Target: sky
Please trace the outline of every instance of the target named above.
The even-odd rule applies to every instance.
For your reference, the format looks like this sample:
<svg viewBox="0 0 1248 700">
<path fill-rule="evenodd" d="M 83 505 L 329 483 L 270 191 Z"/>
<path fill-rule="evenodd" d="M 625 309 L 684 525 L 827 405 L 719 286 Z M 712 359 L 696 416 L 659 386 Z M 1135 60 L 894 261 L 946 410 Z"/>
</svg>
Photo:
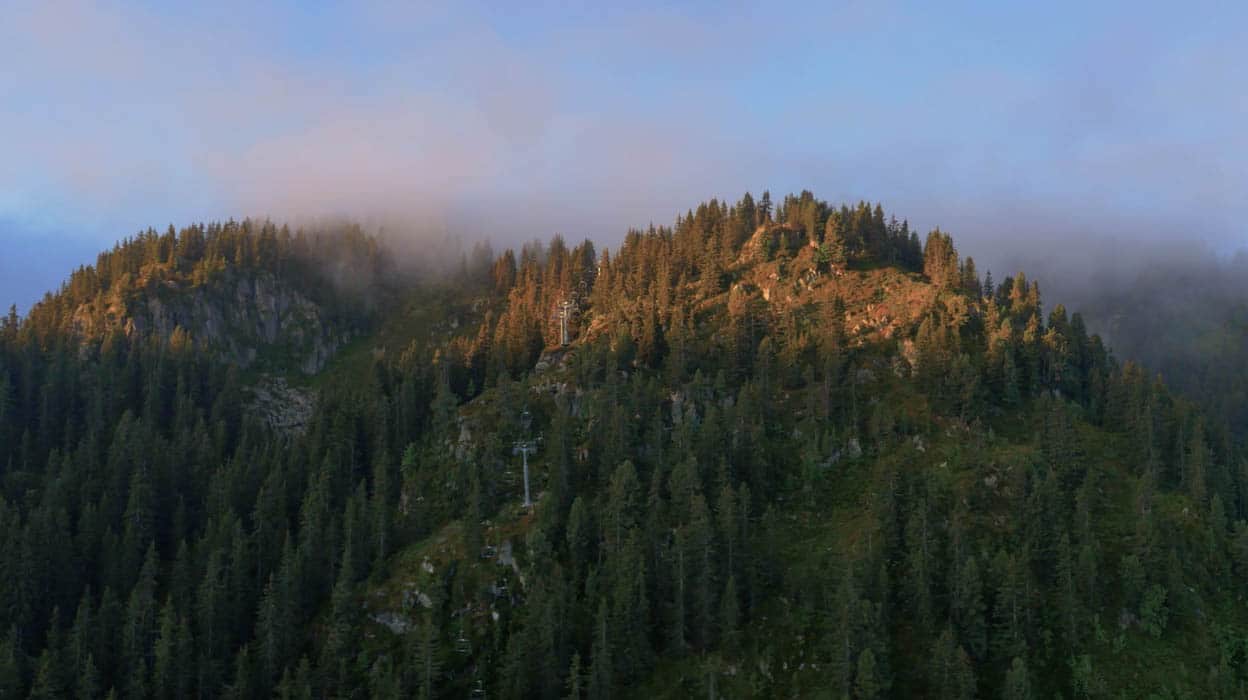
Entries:
<svg viewBox="0 0 1248 700">
<path fill-rule="evenodd" d="M 831 2 L 547 3 L 333 2 L 211 3 L 5 0 L 0 8 L 0 303 L 27 306 L 115 241 L 146 228 L 249 216 L 296 222 L 331 215 L 394 223 L 414 239 L 451 234 L 503 245 L 556 233 L 613 246 L 630 227 L 666 222 L 707 198 L 811 190 L 831 202 L 873 200 L 923 230 L 939 225 L 985 266 L 1086 270 L 1196 249 L 1228 252 L 1248 243 L 1248 71 L 1248 5 L 1241 3 L 971 3 Z"/>
</svg>

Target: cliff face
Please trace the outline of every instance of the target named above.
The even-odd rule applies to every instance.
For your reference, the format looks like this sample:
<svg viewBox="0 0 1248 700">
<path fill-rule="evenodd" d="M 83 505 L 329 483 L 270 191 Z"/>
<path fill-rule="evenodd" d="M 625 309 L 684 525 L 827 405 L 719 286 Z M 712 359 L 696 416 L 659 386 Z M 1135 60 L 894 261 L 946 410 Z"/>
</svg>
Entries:
<svg viewBox="0 0 1248 700">
<path fill-rule="evenodd" d="M 197 284 L 167 280 L 122 295 L 110 294 L 77 308 L 72 317 L 72 328 L 86 338 L 99 337 L 116 330 L 143 337 L 153 336 L 168 342 L 190 342 L 220 354 L 222 358 L 244 369 L 260 363 L 299 370 L 310 375 L 322 371 L 338 349 L 350 339 L 352 332 L 335 327 L 323 309 L 306 295 L 269 272 L 226 270 L 208 281 Z"/>
</svg>

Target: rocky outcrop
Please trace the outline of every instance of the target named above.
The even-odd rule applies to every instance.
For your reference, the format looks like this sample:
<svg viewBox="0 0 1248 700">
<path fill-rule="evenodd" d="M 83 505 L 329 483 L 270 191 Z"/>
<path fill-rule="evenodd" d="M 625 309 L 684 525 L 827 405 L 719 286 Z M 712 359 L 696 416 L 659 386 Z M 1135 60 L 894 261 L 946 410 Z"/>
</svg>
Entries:
<svg viewBox="0 0 1248 700">
<path fill-rule="evenodd" d="M 314 396 L 310 390 L 290 386 L 282 377 L 264 376 L 251 387 L 251 400 L 248 405 L 249 410 L 270 427 L 279 432 L 289 434 L 301 434 L 305 432 L 314 410 Z"/>
<path fill-rule="evenodd" d="M 784 252 L 791 255 L 805 244 L 808 239 L 802 228 L 784 223 L 772 223 L 758 227 L 742 248 L 738 264 L 750 264 L 770 260 L 784 247 Z"/>
<path fill-rule="evenodd" d="M 118 329 L 129 335 L 155 336 L 169 342 L 189 342 L 220 354 L 226 360 L 246 370 L 263 357 L 282 369 L 296 367 L 308 376 L 322 371 L 337 350 L 350 339 L 350 332 L 334 328 L 321 308 L 307 296 L 269 272 L 241 272 L 229 269 L 209 281 L 197 285 L 170 281 L 131 292 L 124 298 L 109 294 L 76 309 L 71 322 L 74 330 L 87 338 L 97 338 Z"/>
</svg>

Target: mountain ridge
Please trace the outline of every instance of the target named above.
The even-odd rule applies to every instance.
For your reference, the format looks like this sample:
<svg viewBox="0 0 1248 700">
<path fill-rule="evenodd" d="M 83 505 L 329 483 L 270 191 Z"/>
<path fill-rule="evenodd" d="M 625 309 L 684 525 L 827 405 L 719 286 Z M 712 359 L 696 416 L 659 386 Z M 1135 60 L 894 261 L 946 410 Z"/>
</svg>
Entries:
<svg viewBox="0 0 1248 700">
<path fill-rule="evenodd" d="M 1239 579 L 1248 569 L 1248 465 L 1212 419 L 1109 351 L 1060 305 L 1043 316 L 1038 285 L 1022 276 L 983 282 L 943 231 L 919 237 L 874 205 L 832 206 L 805 194 L 702 204 L 668 226 L 630 232 L 613 252 L 559 239 L 467 260 L 458 275 L 393 284 L 362 256 L 372 302 L 335 309 L 333 296 L 314 299 L 329 320 L 363 307 L 372 315 L 307 385 L 318 397 L 297 431 L 262 424 L 244 410 L 245 378 L 217 354 L 146 329 L 100 337 L 84 356 L 71 311 L 113 285 L 83 272 L 45 306 L 0 333 L 0 567 L 0 623 L 12 631 L 0 646 L 0 688 L 15 692 L 118 688 L 131 695 L 464 696 L 479 690 L 504 697 L 879 696 L 1239 696 L 1248 672 L 1248 616 Z M 145 269 L 193 276 L 207 256 L 177 256 L 181 237 L 144 236 L 114 279 Z M 227 269 L 283 269 L 261 240 L 299 241 L 273 226 L 236 227 Z M 538 442 L 528 466 L 536 507 L 523 509 L 517 442 Z M 579 304 L 566 350 L 555 308 L 574 296 Z M 350 232 L 317 245 L 377 252 L 376 243 Z M 289 279 L 324 279 L 316 268 L 294 268 Z M 268 368 L 300 373 L 290 355 Z M 120 629 L 125 644 L 114 650 L 104 641 Z"/>
</svg>

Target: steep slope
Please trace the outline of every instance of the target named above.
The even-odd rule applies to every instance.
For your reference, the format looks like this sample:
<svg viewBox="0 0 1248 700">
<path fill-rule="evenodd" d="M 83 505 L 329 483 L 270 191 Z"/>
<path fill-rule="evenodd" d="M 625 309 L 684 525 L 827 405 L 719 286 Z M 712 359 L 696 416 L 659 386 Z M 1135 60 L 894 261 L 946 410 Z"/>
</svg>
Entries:
<svg viewBox="0 0 1248 700">
<path fill-rule="evenodd" d="M 1129 364 L 1122 366 L 1061 307 L 1042 317 L 1038 288 L 1020 276 L 985 286 L 939 230 L 925 241 L 868 204 L 833 209 L 806 192 L 774 206 L 769 198 L 705 203 L 667 228 L 631 232 L 612 254 L 557 239 L 467 266 L 460 278 L 417 285 L 378 308 L 380 316 L 311 381 L 319 399 L 303 433 L 283 434 L 245 418 L 238 379 L 209 346 L 116 334 L 83 352 L 69 314 L 45 310 L 0 332 L 0 628 L 0 692 L 81 694 L 281 696 L 723 697 L 1240 696 L 1248 672 L 1243 577 L 1248 574 L 1248 472 L 1240 452 L 1211 436 L 1201 413 Z M 538 446 L 528 465 L 536 507 L 525 509 L 518 440 Z M 554 310 L 575 299 L 567 348 Z"/>
<path fill-rule="evenodd" d="M 1237 557 L 1227 507 L 1244 483 L 1234 455 L 1210 449 L 1195 413 L 1130 367 L 1114 368 L 1103 348 L 1060 308 L 1040 322 L 1037 289 L 1020 278 L 985 293 L 941 239 L 928 240 L 927 276 L 873 263 L 829 267 L 793 227 L 764 227 L 753 233 L 715 285 L 684 279 L 665 289 L 628 290 L 650 263 L 661 286 L 682 233 L 653 232 L 630 240 L 593 283 L 611 285 L 585 312 L 571 348 L 541 352 L 540 375 L 485 391 L 463 407 L 444 453 L 470 512 L 403 550 L 364 596 L 374 653 L 385 658 L 431 623 L 446 643 L 440 683 L 450 696 L 481 686 L 507 696 L 554 694 L 569 685 L 596 697 L 623 679 L 636 697 L 918 696 L 1238 693 L 1244 658 L 1236 640 L 1245 612 L 1232 575 Z M 523 436 L 517 414 L 522 404 L 534 413 L 547 445 L 530 465 L 540 506 L 531 517 L 518 508 L 522 486 L 510 441 Z M 752 323 L 762 326 L 748 355 L 739 352 Z M 502 318 L 492 340 L 504 342 L 513 319 Z"/>
<path fill-rule="evenodd" d="M 157 337 L 166 342 L 187 342 L 202 345 L 244 370 L 255 364 L 262 351 L 268 356 L 287 355 L 302 372 L 311 375 L 322 370 L 330 357 L 349 336 L 347 331 L 336 330 L 312 300 L 266 271 L 246 273 L 224 271 L 197 285 L 170 279 L 153 284 L 139 280 L 140 289 L 87 301 L 72 311 L 71 328 L 86 338 L 100 338 L 115 332 Z"/>
<path fill-rule="evenodd" d="M 170 344 L 196 346 L 243 370 L 256 366 L 278 372 L 296 370 L 310 376 L 321 371 L 336 351 L 364 328 L 384 273 L 375 243 L 350 230 L 292 235 L 286 228 L 248 222 L 192 227 L 159 235 L 150 230 L 101 255 L 95 266 L 78 270 L 57 294 L 48 296 L 32 312 L 28 323 L 41 333 L 61 332 L 79 338 L 86 351 L 116 334 Z"/>
</svg>

